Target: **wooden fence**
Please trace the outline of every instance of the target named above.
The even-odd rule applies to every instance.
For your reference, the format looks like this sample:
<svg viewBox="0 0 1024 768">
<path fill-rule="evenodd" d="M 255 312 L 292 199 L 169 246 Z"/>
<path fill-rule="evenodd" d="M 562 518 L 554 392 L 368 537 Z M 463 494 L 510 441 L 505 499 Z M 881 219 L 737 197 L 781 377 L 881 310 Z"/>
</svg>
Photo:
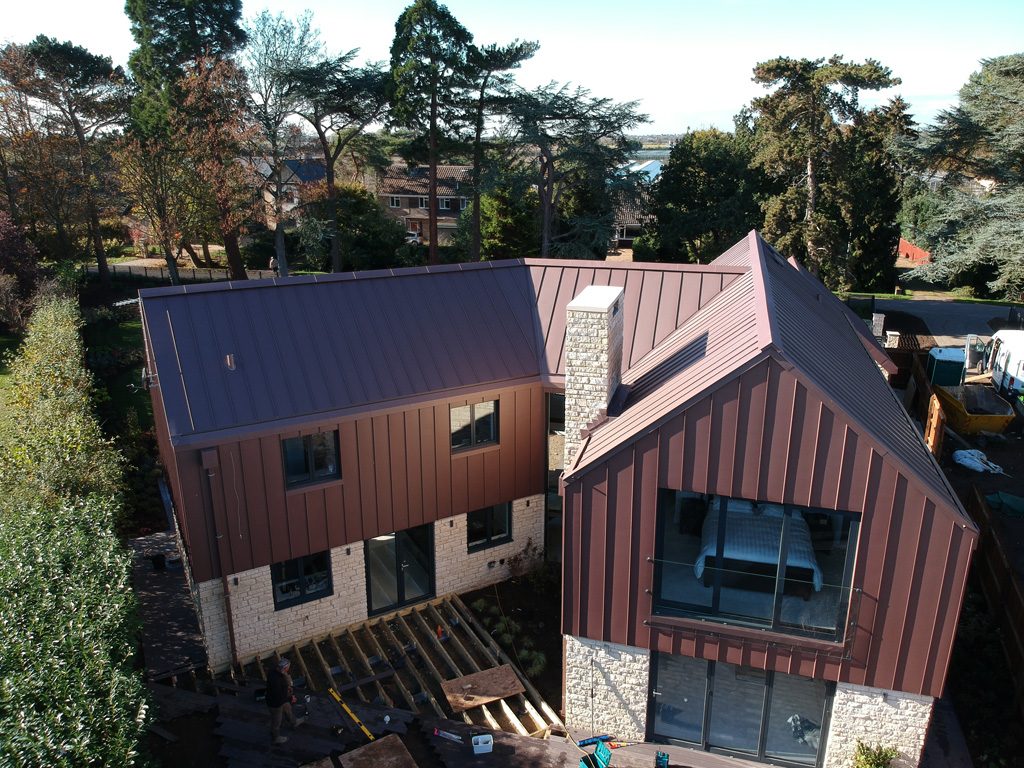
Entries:
<svg viewBox="0 0 1024 768">
<path fill-rule="evenodd" d="M 1009 663 L 1009 670 L 1013 679 L 1016 706 L 1024 719 L 1024 580 L 1014 569 L 1003 541 L 995 529 L 992 511 L 982 493 L 975 486 L 968 501 L 968 510 L 981 531 L 972 567 L 979 577 L 983 593 L 1000 633 L 1004 653 Z"/>
<path fill-rule="evenodd" d="M 109 267 L 112 277 L 132 279 L 144 279 L 170 282 L 169 270 L 165 267 L 155 267 L 120 264 L 111 264 Z M 207 268 L 188 268 L 178 267 L 179 281 L 186 283 L 224 281 L 230 279 L 227 269 Z M 276 276 L 272 270 L 246 270 L 249 279 L 268 279 Z M 98 274 L 98 267 L 94 265 L 87 265 L 84 270 L 86 274 Z"/>
</svg>

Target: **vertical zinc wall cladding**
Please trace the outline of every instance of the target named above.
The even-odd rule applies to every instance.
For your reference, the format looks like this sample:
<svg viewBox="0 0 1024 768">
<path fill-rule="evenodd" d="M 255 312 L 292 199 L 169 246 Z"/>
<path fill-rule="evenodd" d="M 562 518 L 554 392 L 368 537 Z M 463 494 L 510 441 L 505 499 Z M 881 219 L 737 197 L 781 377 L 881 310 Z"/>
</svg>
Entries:
<svg viewBox="0 0 1024 768">
<path fill-rule="evenodd" d="M 482 391 L 470 397 L 438 401 L 417 407 L 329 423 L 312 423 L 308 429 L 223 443 L 214 448 L 216 465 L 211 474 L 203 468 L 201 451 L 179 451 L 178 461 L 185 501 L 181 506 L 190 536 L 190 554 L 196 581 L 204 581 L 225 573 L 236 573 L 543 492 L 545 480 L 544 397 L 540 383 Z M 292 491 L 285 488 L 281 449 L 282 438 L 338 428 L 342 479 Z M 451 452 L 449 406 L 495 399 L 499 400 L 499 443 L 475 449 Z"/>
<path fill-rule="evenodd" d="M 768 359 L 722 384 L 698 401 L 585 470 L 567 486 L 565 500 L 563 633 L 597 640 L 881 688 L 941 696 L 974 538 L 961 520 L 938 510 L 924 489 L 812 385 L 779 361 Z M 851 511 L 862 515 L 853 586 L 861 592 L 856 607 L 856 626 L 846 646 L 795 638 L 747 632 L 734 627 L 653 616 L 650 590 L 653 586 L 657 491 L 660 487 Z"/>
</svg>

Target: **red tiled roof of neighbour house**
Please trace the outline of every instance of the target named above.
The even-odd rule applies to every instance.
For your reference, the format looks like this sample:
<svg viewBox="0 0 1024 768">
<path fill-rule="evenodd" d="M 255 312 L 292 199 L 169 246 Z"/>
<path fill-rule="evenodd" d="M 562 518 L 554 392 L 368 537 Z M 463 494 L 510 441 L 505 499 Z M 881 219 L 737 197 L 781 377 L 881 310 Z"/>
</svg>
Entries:
<svg viewBox="0 0 1024 768">
<path fill-rule="evenodd" d="M 645 190 L 641 190 L 637 195 L 628 197 L 622 196 L 617 200 L 614 220 L 615 226 L 643 226 L 653 219 L 649 211 L 650 201 L 650 194 Z"/>
<path fill-rule="evenodd" d="M 411 167 L 401 164 L 393 164 L 387 170 L 378 185 L 378 195 L 404 195 L 427 196 L 429 184 L 428 169 L 425 165 Z M 439 197 L 466 197 L 471 179 L 471 166 L 438 165 L 437 170 L 437 193 Z"/>
<path fill-rule="evenodd" d="M 152 346 L 172 441 L 231 430 L 254 431 L 334 413 L 366 411 L 405 399 L 426 399 L 440 392 L 530 378 L 556 382 L 564 371 L 565 305 L 588 284 L 622 285 L 631 302 L 626 318 L 625 366 L 644 355 L 740 274 L 741 268 L 720 269 L 696 265 L 612 264 L 584 261 L 507 261 L 142 290 L 144 328 Z M 234 371 L 224 363 L 233 354 Z"/>
<path fill-rule="evenodd" d="M 733 247 L 722 260 L 739 265 L 745 256 L 750 269 L 622 376 L 628 390 L 620 412 L 591 429 L 565 479 L 571 479 L 625 444 L 673 417 L 722 383 L 768 357 L 794 371 L 877 442 L 881 449 L 930 489 L 932 498 L 954 516 L 967 517 L 905 410 L 879 372 L 840 301 L 802 269 L 787 261 L 752 231 L 744 247 Z"/>
</svg>

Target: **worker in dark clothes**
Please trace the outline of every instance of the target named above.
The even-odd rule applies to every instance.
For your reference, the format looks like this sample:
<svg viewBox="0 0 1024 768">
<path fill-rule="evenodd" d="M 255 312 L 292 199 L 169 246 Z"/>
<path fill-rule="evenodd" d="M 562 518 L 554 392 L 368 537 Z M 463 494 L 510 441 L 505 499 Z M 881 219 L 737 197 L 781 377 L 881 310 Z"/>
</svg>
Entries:
<svg viewBox="0 0 1024 768">
<path fill-rule="evenodd" d="M 280 735 L 280 730 L 283 719 L 287 718 L 293 729 L 304 723 L 305 718 L 295 718 L 292 712 L 293 690 L 290 674 L 290 663 L 287 658 L 282 657 L 276 666 L 269 671 L 267 678 L 266 703 L 270 710 L 271 720 L 271 736 L 273 744 L 282 744 L 287 742 L 287 737 Z"/>
</svg>

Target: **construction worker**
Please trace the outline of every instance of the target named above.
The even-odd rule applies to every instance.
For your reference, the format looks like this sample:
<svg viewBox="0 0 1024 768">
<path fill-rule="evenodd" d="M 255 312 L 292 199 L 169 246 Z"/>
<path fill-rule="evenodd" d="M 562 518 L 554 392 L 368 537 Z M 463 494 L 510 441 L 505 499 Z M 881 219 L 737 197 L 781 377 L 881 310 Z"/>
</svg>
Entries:
<svg viewBox="0 0 1024 768">
<path fill-rule="evenodd" d="M 291 705 L 294 699 L 292 681 L 289 673 L 290 669 L 290 661 L 283 656 L 276 666 L 269 671 L 267 677 L 266 702 L 270 710 L 271 720 L 271 738 L 273 744 L 282 744 L 287 742 L 287 737 L 280 735 L 280 729 L 283 719 L 287 718 L 292 728 L 296 728 L 304 722 L 306 718 L 294 718 Z"/>
</svg>

